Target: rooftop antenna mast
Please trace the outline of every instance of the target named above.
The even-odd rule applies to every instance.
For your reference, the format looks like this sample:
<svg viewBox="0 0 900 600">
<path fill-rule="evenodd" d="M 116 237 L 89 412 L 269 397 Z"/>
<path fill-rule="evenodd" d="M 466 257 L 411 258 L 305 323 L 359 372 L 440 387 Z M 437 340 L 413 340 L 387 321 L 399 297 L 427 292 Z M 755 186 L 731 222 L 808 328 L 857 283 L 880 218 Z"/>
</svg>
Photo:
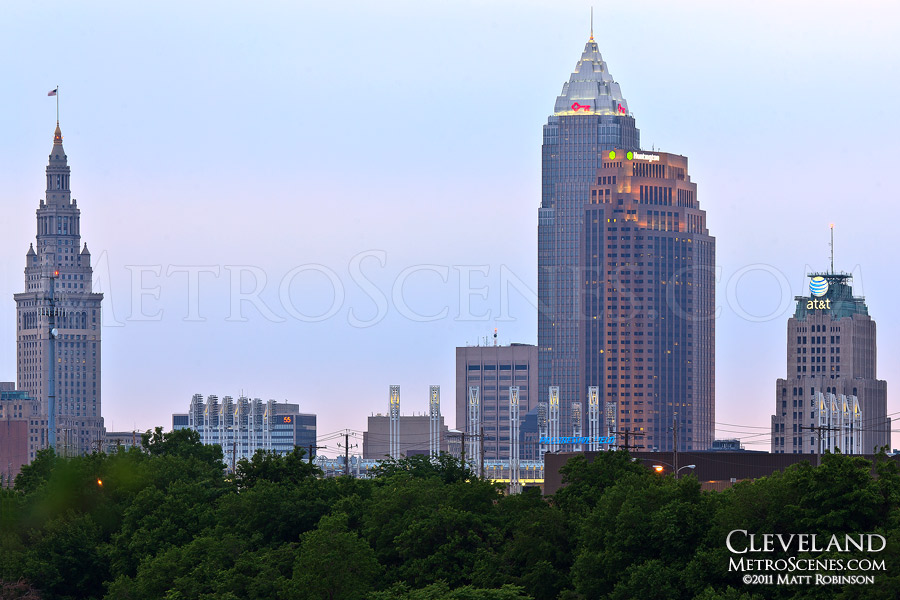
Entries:
<svg viewBox="0 0 900 600">
<path fill-rule="evenodd" d="M 834 274 L 834 225 L 832 222 L 830 225 L 830 231 L 831 239 L 830 243 L 831 257 L 831 274 Z"/>
<path fill-rule="evenodd" d="M 590 39 L 592 42 L 594 38 L 593 35 L 593 7 L 591 7 L 590 29 Z"/>
</svg>

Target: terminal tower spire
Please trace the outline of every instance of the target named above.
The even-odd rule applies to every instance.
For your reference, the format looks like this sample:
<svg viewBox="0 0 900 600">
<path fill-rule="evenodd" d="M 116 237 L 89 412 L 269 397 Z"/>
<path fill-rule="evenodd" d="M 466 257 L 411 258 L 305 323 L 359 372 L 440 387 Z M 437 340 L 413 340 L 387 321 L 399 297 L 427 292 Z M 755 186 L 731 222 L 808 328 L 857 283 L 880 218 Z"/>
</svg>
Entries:
<svg viewBox="0 0 900 600">
<path fill-rule="evenodd" d="M 51 152 L 46 170 L 46 194 L 45 201 L 47 205 L 58 206 L 66 206 L 70 204 L 71 194 L 69 186 L 70 169 L 67 163 L 67 156 L 62 144 L 63 138 L 60 127 L 57 121 Z"/>
</svg>

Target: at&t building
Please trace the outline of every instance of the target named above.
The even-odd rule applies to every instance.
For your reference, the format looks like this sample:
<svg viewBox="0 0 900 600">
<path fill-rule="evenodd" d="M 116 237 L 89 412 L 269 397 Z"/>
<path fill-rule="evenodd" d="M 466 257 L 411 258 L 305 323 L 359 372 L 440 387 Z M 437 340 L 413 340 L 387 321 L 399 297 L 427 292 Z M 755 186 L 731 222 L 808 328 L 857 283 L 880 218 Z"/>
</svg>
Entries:
<svg viewBox="0 0 900 600">
<path fill-rule="evenodd" d="M 872 454 L 890 443 L 891 420 L 887 416 L 887 382 L 876 378 L 876 323 L 870 316 L 863 297 L 854 296 L 849 274 L 830 272 L 810 274 L 809 295 L 796 297 L 795 311 L 787 326 L 787 378 L 776 380 L 776 413 L 771 417 L 772 453 L 819 453 L 838 450 L 846 454 Z"/>
</svg>

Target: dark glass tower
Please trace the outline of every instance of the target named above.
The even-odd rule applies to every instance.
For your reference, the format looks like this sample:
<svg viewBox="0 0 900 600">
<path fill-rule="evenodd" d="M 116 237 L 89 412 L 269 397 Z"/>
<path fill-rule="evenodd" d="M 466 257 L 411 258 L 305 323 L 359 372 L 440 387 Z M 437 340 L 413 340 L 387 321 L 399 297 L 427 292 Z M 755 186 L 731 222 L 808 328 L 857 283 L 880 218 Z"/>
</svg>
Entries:
<svg viewBox="0 0 900 600">
<path fill-rule="evenodd" d="M 579 328 L 584 317 L 579 295 L 584 266 L 580 258 L 579 244 L 583 227 L 584 211 L 604 155 L 614 148 L 639 150 L 640 136 L 618 84 L 613 79 L 591 35 L 574 70 L 555 102 L 554 111 L 543 128 L 542 165 L 542 193 L 538 230 L 538 293 L 539 399 L 547 402 L 549 385 L 560 386 L 560 427 L 562 435 L 571 435 L 570 407 L 573 401 L 586 402 L 579 368 Z"/>
<path fill-rule="evenodd" d="M 101 302 L 104 294 L 92 292 L 91 256 L 86 245 L 81 248 L 80 213 L 76 200 L 71 198 L 70 173 L 58 123 L 46 172 L 46 192 L 36 212 L 36 248 L 30 247 L 26 255 L 25 291 L 14 295 L 17 307 L 17 371 L 18 387 L 40 401 L 42 414 L 49 415 L 51 390 L 50 373 L 54 375 L 56 450 L 61 455 L 82 454 L 98 448 L 104 430 L 101 412 Z M 56 334 L 51 342 L 51 321 Z M 51 352 L 50 343 L 55 344 L 55 357 Z"/>
<path fill-rule="evenodd" d="M 591 38 L 544 128 L 542 202 L 539 214 L 538 268 L 539 324 L 539 399 L 546 402 L 550 386 L 559 386 L 560 436 L 573 435 L 572 402 L 579 402 L 586 408 L 589 387 L 598 387 L 600 428 L 594 435 L 607 435 L 607 428 L 636 434 L 629 443 L 666 452 L 673 448 L 672 424 L 676 423 L 680 450 L 707 450 L 714 440 L 715 384 L 715 240 L 710 235 L 687 169 L 687 157 L 672 154 L 640 152 L 639 133 L 625 101 Z M 591 423 L 591 415 L 586 412 L 583 421 Z"/>
</svg>

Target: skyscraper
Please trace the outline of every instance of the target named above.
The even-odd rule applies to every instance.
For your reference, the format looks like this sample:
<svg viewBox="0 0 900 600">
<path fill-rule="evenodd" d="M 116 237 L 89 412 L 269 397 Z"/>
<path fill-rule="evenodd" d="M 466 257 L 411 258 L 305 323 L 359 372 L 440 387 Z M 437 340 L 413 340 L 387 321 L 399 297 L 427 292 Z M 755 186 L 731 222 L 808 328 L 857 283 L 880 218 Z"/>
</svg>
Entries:
<svg viewBox="0 0 900 600">
<path fill-rule="evenodd" d="M 57 123 L 46 173 L 46 193 L 37 210 L 36 250 L 33 244 L 26 254 L 25 291 L 14 296 L 17 306 L 17 386 L 39 401 L 43 415 L 50 415 L 50 395 L 55 396 L 55 444 L 60 455 L 88 452 L 99 443 L 103 432 L 103 420 L 101 414 L 101 293 L 92 293 L 91 257 L 86 244 L 81 249 L 80 214 L 76 200 L 71 198 L 70 170 L 62 143 L 62 133 Z M 51 343 L 56 344 L 52 351 L 56 358 L 51 363 Z M 54 390 L 51 395 L 51 378 Z"/>
<path fill-rule="evenodd" d="M 882 446 L 890 444 L 891 421 L 887 416 L 887 382 L 876 379 L 876 324 L 869 314 L 864 298 L 853 295 L 851 275 L 831 272 L 810 274 L 809 296 L 796 296 L 796 310 L 787 325 L 787 378 L 776 380 L 776 410 L 772 418 L 772 434 L 771 451 L 777 453 L 816 453 L 835 446 L 845 453 L 849 452 L 848 441 L 858 442 L 862 453 L 873 453 Z M 826 445 L 828 438 L 845 440 L 840 443 Z M 848 438 L 841 430 L 846 423 Z M 857 411 L 861 412 L 854 424 L 854 416 Z"/>
<path fill-rule="evenodd" d="M 583 292 L 579 361 L 582 379 L 580 389 L 598 385 L 599 401 L 615 415 L 617 428 L 635 433 L 634 444 L 650 449 L 671 450 L 676 426 L 679 450 L 708 450 L 714 441 L 715 243 L 706 226 L 706 215 L 697 202 L 697 186 L 690 180 L 687 157 L 665 153 L 641 153 L 618 149 L 609 152 L 599 171 L 586 208 L 581 240 Z"/>
<path fill-rule="evenodd" d="M 561 435 L 573 435 L 572 405 L 578 402 L 587 407 L 588 386 L 598 386 L 603 408 L 618 416 L 617 427 L 627 427 L 646 436 L 636 443 L 665 450 L 671 449 L 671 436 L 666 434 L 678 414 L 680 449 L 707 449 L 713 440 L 714 374 L 713 273 L 700 274 L 714 265 L 714 242 L 705 227 L 705 216 L 696 201 L 696 186 L 689 181 L 686 158 L 654 152 L 654 159 L 641 158 L 639 132 L 618 85 L 612 78 L 592 35 L 544 127 L 542 155 L 542 196 L 538 229 L 538 290 L 539 400 L 547 400 L 550 386 L 559 386 Z M 643 330 L 642 366 L 637 363 L 638 347 L 612 335 Z M 639 365 L 642 378 L 640 392 L 633 391 Z M 611 274 L 627 276 L 620 284 Z M 703 344 L 693 338 L 702 334 Z"/>
</svg>

